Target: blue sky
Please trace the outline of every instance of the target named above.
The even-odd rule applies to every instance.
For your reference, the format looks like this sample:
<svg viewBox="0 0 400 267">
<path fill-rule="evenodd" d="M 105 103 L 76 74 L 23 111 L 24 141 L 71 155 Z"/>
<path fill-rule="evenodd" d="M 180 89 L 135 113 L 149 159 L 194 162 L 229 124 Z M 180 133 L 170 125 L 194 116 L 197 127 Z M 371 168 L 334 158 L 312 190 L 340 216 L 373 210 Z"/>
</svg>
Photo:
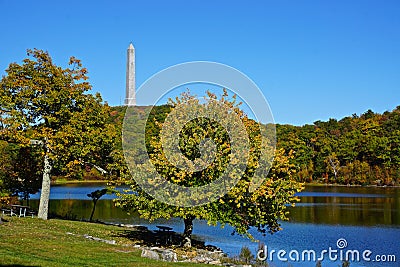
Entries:
<svg viewBox="0 0 400 267">
<path fill-rule="evenodd" d="M 214 61 L 229 65 L 243 72 L 257 84 L 268 100 L 276 122 L 300 125 L 333 117 L 338 119 L 355 113 L 359 114 L 371 109 L 376 112 L 391 110 L 400 104 L 400 1 L 381 1 L 356 0 L 350 1 L 221 1 L 92 1 L 22 1 L 0 0 L 0 71 L 2 75 L 10 62 L 19 62 L 26 57 L 26 48 L 47 49 L 57 64 L 65 66 L 69 56 L 75 56 L 83 61 L 84 66 L 88 68 L 93 90 L 101 93 L 104 99 L 112 105 L 119 105 L 124 98 L 125 82 L 126 50 L 130 42 L 134 43 L 136 50 L 137 87 L 152 75 L 172 65 L 189 61 Z"/>
</svg>

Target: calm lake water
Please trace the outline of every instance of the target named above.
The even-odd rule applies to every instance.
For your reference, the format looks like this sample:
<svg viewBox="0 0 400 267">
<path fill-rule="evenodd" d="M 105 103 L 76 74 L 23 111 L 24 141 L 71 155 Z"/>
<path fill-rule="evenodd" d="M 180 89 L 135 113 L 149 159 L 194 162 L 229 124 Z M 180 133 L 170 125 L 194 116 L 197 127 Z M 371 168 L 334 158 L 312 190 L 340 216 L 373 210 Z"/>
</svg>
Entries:
<svg viewBox="0 0 400 267">
<path fill-rule="evenodd" d="M 340 259 L 340 253 L 346 254 L 348 250 L 359 250 L 361 261 L 352 261 L 350 266 L 400 266 L 400 188 L 352 187 L 316 186 L 309 186 L 299 194 L 301 201 L 296 207 L 290 209 L 290 222 L 282 222 L 283 230 L 273 235 L 262 236 L 255 231 L 251 231 L 256 238 L 267 245 L 269 251 L 274 250 L 284 250 L 288 253 L 284 257 L 289 258 L 290 251 L 294 250 L 298 251 L 300 260 L 303 250 L 314 250 L 318 259 L 323 250 L 338 250 L 332 254 L 332 259 L 336 254 Z M 94 184 L 70 184 L 59 186 L 52 186 L 50 198 L 50 213 L 88 219 L 92 208 L 92 202 L 86 195 L 95 190 L 104 188 L 104 185 Z M 237 235 L 231 236 L 232 230 L 229 226 L 224 228 L 208 226 L 206 222 L 197 220 L 194 224 L 194 236 L 198 239 L 219 247 L 231 256 L 238 255 L 242 246 L 248 246 L 255 254 L 259 245 Z M 128 215 L 123 211 L 114 207 L 112 200 L 113 196 L 106 195 L 98 202 L 94 218 L 107 222 L 144 225 L 155 231 L 157 225 L 161 224 L 173 227 L 175 232 L 182 232 L 184 227 L 181 219 L 160 220 L 150 223 L 133 215 Z M 283 262 L 278 260 L 276 252 L 273 256 L 273 262 L 269 261 L 270 266 L 316 266 L 314 261 L 293 261 Z M 341 260 L 332 261 L 326 252 L 321 266 L 341 266 Z M 396 255 L 396 262 L 374 262 L 376 255 L 380 255 L 382 259 L 388 255 Z M 366 249 L 371 251 L 370 262 L 362 261 L 362 254 Z M 37 207 L 40 194 L 34 194 L 31 199 L 30 206 Z M 338 239 L 345 239 L 341 244 L 347 243 L 346 247 L 337 246 Z M 295 251 L 291 257 L 296 257 Z"/>
</svg>

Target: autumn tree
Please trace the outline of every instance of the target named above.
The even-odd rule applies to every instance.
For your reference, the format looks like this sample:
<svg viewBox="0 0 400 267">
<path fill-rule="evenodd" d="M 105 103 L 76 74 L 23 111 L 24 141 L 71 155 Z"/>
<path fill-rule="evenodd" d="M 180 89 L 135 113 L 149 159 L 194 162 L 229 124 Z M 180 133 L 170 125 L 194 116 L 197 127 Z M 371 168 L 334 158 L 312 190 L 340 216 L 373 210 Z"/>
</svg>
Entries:
<svg viewBox="0 0 400 267">
<path fill-rule="evenodd" d="M 266 164 L 262 165 L 261 158 L 271 159 L 275 140 L 271 138 L 269 143 L 261 142 L 261 132 L 275 131 L 273 125 L 260 125 L 250 118 L 241 110 L 236 97 L 229 98 L 226 90 L 220 99 L 209 92 L 203 103 L 190 94 L 185 94 L 169 103 L 170 112 L 156 118 L 150 116 L 146 126 L 146 135 L 151 134 L 150 142 L 146 143 L 149 162 L 136 159 L 137 151 L 124 148 L 127 161 L 133 163 L 133 168 L 141 170 L 125 181 L 130 186 L 130 190 L 118 194 L 117 205 L 129 211 L 134 211 L 147 220 L 176 217 L 182 218 L 184 223 L 183 246 L 190 246 L 194 219 L 202 219 L 213 225 L 219 223 L 223 226 L 229 224 L 234 228 L 236 233 L 252 238 L 248 230 L 252 227 L 263 233 L 280 231 L 279 220 L 287 220 L 286 205 L 293 205 L 296 201 L 295 193 L 301 190 L 301 185 L 291 178 L 296 168 L 288 161 L 293 154 L 282 149 L 275 154 L 275 160 L 273 166 Z M 181 117 L 188 114 L 200 114 L 206 110 L 215 110 L 215 102 L 222 103 L 226 108 L 219 120 L 199 116 L 184 123 L 180 131 L 175 133 L 173 129 L 177 124 L 182 124 Z M 240 157 L 233 152 L 235 148 L 231 139 L 235 138 L 233 132 L 248 140 L 247 158 L 241 166 Z M 133 139 L 137 136 L 135 120 L 130 120 L 138 114 L 131 114 L 127 110 L 124 134 L 124 138 Z M 212 189 L 221 193 L 225 187 L 229 189 L 218 197 L 209 192 L 202 191 L 203 187 L 211 185 L 222 177 L 224 177 L 219 185 Z M 179 146 L 177 154 L 166 152 L 169 148 L 168 137 Z M 198 188 L 200 191 L 191 195 L 196 201 L 185 196 L 187 188 Z M 181 186 L 184 190 L 170 190 L 165 180 L 172 184 Z M 140 185 L 137 179 L 142 179 L 151 183 L 151 188 Z M 156 193 L 162 193 L 170 202 L 164 201 Z M 229 116 L 239 117 L 238 121 L 229 121 Z M 245 154 L 243 147 L 239 147 L 236 153 Z M 230 183 L 235 177 L 239 177 L 234 184 Z M 254 181 L 261 181 L 255 188 Z M 184 105 L 193 101 L 195 105 Z M 271 173 L 267 173 L 271 166 Z"/>
<path fill-rule="evenodd" d="M 100 94 L 92 95 L 87 92 L 92 89 L 88 81 L 87 69 L 83 67 L 80 60 L 70 57 L 68 68 L 63 68 L 54 64 L 48 52 L 36 49 L 27 51 L 28 58 L 24 59 L 22 64 L 11 63 L 0 81 L 0 123 L 1 139 L 24 146 L 34 145 L 42 151 L 43 168 L 42 175 L 42 186 L 38 217 L 47 220 L 50 188 L 50 176 L 53 170 L 66 174 L 78 172 L 80 167 L 86 163 L 92 163 L 105 164 L 107 157 L 113 148 L 114 136 L 113 126 L 106 124 L 109 111 L 109 107 L 103 104 Z"/>
</svg>

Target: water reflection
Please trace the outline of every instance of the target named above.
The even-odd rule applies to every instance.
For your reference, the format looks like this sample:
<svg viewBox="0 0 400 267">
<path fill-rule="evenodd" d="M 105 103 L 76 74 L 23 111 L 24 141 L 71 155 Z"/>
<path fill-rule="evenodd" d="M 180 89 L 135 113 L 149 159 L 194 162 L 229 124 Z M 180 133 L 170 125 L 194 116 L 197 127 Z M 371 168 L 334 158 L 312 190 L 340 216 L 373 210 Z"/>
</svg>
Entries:
<svg viewBox="0 0 400 267">
<path fill-rule="evenodd" d="M 290 220 L 295 222 L 321 224 L 373 226 L 382 225 L 393 226 L 400 225 L 400 188 L 355 187 L 324 187 L 308 186 L 305 191 L 299 194 L 301 201 L 296 207 L 290 209 Z"/>
</svg>

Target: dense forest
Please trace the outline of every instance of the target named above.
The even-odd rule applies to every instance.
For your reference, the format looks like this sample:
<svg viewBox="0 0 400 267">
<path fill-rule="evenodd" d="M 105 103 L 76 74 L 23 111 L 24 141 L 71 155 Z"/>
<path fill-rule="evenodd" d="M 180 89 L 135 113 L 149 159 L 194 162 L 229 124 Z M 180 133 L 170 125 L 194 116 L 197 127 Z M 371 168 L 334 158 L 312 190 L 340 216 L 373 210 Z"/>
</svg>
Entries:
<svg viewBox="0 0 400 267">
<path fill-rule="evenodd" d="M 400 105 L 394 111 L 377 114 L 370 110 L 359 116 L 355 115 L 338 120 L 334 119 L 325 122 L 317 121 L 312 125 L 305 125 L 300 127 L 288 125 L 277 125 L 277 147 L 283 147 L 288 150 L 293 149 L 295 156 L 292 161 L 297 167 L 298 171 L 296 175 L 298 180 L 304 182 L 311 182 L 359 185 L 398 185 L 400 176 Z"/>
<path fill-rule="evenodd" d="M 317 121 L 310 125 L 298 126 L 276 124 L 277 149 L 284 148 L 287 153 L 293 153 L 292 163 L 297 167 L 296 179 L 301 182 L 352 185 L 399 185 L 400 178 L 400 105 L 392 111 L 379 114 L 369 110 L 359 116 L 355 114 L 340 120 L 332 119 L 328 121 Z M 114 123 L 121 125 L 126 107 L 113 107 L 112 116 Z M 158 121 L 162 120 L 169 111 L 168 105 L 154 108 L 152 114 Z M 149 120 L 147 128 L 153 131 L 158 128 Z M 138 107 L 138 115 L 145 108 L 151 107 Z"/>
</svg>

